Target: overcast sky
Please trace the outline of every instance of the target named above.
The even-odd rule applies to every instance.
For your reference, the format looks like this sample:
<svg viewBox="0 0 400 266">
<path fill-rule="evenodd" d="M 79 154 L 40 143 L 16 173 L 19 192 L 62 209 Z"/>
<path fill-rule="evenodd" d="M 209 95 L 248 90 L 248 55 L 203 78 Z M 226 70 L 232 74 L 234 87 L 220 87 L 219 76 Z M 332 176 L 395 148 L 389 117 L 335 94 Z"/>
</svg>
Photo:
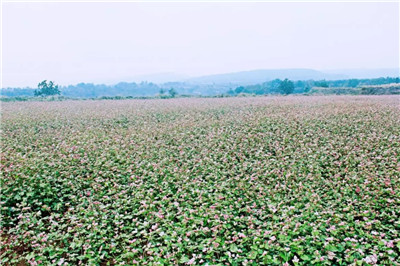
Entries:
<svg viewBox="0 0 400 266">
<path fill-rule="evenodd" d="M 62 85 L 82 82 L 107 83 L 128 80 L 135 76 L 154 73 L 171 72 L 193 76 L 256 69 L 289 68 L 311 68 L 319 70 L 349 68 L 393 68 L 399 66 L 399 3 L 3 3 L 3 58 L 3 87 L 34 86 L 43 79 L 53 80 Z"/>
</svg>

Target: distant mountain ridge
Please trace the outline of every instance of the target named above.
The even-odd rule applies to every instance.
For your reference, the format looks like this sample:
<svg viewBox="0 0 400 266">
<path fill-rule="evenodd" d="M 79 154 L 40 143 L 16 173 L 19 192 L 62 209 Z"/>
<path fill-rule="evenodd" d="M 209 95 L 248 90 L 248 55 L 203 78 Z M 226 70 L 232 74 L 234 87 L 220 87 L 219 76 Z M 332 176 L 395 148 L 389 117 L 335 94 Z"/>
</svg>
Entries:
<svg viewBox="0 0 400 266">
<path fill-rule="evenodd" d="M 359 68 L 361 69 L 343 69 L 329 70 L 325 70 L 324 72 L 329 74 L 336 73 L 340 73 L 344 75 L 348 76 L 348 78 L 359 79 L 371 78 L 388 77 L 399 77 L 400 75 L 400 68 L 388 68 L 370 69 L 366 69 L 368 68 L 363 69 Z"/>
<path fill-rule="evenodd" d="M 291 69 L 261 69 L 226 73 L 189 77 L 185 75 L 173 73 L 161 73 L 150 75 L 139 76 L 133 79 L 135 81 L 145 81 L 159 84 L 169 82 L 181 82 L 198 85 L 202 84 L 207 85 L 248 85 L 260 83 L 276 79 L 283 79 L 287 78 L 293 80 L 323 80 L 358 79 L 369 78 L 392 77 L 400 77 L 400 68 L 388 68 L 366 69 L 348 69 L 326 70 L 319 70 L 304 68 L 293 68 Z"/>
<path fill-rule="evenodd" d="M 305 90 L 314 86 L 321 81 L 327 81 L 333 87 L 341 87 L 345 86 L 352 87 L 359 85 L 370 85 L 385 84 L 389 81 L 384 78 L 397 81 L 400 77 L 400 72 L 398 68 L 375 69 L 356 69 L 330 70 L 320 71 L 312 69 L 298 68 L 291 69 L 263 69 L 192 77 L 175 73 L 168 72 L 138 76 L 134 76 L 124 79 L 125 81 L 116 80 L 107 84 L 83 83 L 72 85 L 61 86 L 62 95 L 69 97 L 83 98 L 100 97 L 127 96 L 137 97 L 156 95 L 162 91 L 166 92 L 172 88 L 176 90 L 179 94 L 190 95 L 217 95 L 229 92 L 233 92 L 240 87 L 245 87 L 244 92 L 249 93 L 262 94 L 275 93 L 281 80 L 287 78 L 293 81 L 296 88 L 295 93 L 300 93 Z M 0 96 L 14 97 L 15 96 L 33 96 L 34 92 L 34 88 L 24 87 L 26 88 L 2 88 L 0 91 Z M 375 80 L 361 80 L 363 79 L 377 79 Z"/>
<path fill-rule="evenodd" d="M 246 71 L 237 72 L 221 74 L 210 75 L 186 79 L 185 82 L 193 83 L 210 84 L 229 84 L 246 85 L 260 83 L 271 80 L 276 79 L 283 79 L 287 78 L 293 80 L 306 80 L 311 79 L 318 80 L 327 79 L 331 80 L 344 79 L 348 78 L 346 75 L 330 73 L 326 73 L 319 71 L 311 69 L 304 69 L 300 68 L 298 69 L 265 69 Z"/>
</svg>

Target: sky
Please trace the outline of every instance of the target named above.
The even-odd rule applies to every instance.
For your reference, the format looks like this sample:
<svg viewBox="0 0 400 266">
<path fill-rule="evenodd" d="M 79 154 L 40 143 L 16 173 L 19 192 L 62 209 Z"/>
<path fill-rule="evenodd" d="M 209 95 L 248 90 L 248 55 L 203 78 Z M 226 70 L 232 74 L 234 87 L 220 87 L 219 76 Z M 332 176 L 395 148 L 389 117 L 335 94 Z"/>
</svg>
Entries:
<svg viewBox="0 0 400 266">
<path fill-rule="evenodd" d="M 74 84 L 82 82 L 105 83 L 115 83 L 121 81 L 131 81 L 133 77 L 155 73 L 175 73 L 192 76 L 260 69 L 293 68 L 310 68 L 319 70 L 361 68 L 399 68 L 399 2 L 320 3 L 278 3 L 274 2 L 258 3 L 194 3 L 60 3 L 17 3 L 5 2 L 2 7 L 2 87 L 16 87 L 35 86 L 44 79 L 52 80 L 61 85 Z"/>
</svg>

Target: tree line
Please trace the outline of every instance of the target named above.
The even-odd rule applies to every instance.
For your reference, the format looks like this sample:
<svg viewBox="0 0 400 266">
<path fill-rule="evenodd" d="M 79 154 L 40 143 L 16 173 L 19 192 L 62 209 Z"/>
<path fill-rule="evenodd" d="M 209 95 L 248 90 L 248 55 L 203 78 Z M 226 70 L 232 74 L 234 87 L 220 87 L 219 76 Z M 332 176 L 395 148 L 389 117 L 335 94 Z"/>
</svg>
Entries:
<svg viewBox="0 0 400 266">
<path fill-rule="evenodd" d="M 235 89 L 230 89 L 226 92 L 230 95 L 244 94 L 254 94 L 258 95 L 271 94 L 283 94 L 302 93 L 306 93 L 310 91 L 312 87 L 333 88 L 353 88 L 371 85 L 378 85 L 396 83 L 400 83 L 399 77 L 395 78 L 391 77 L 382 78 L 368 79 L 355 79 L 333 80 L 302 80 L 292 81 L 287 79 L 283 80 L 277 79 L 258 84 L 243 86 L 236 87 Z"/>
<path fill-rule="evenodd" d="M 240 94 L 254 94 L 258 95 L 277 94 L 308 93 L 311 89 L 316 87 L 329 88 L 355 88 L 365 86 L 400 83 L 399 78 L 387 77 L 386 78 L 364 79 L 324 80 L 299 80 L 293 81 L 286 79 L 282 80 L 276 79 L 259 84 L 240 86 L 232 88 L 232 85 L 219 85 L 193 84 L 181 82 L 158 84 L 147 82 L 136 83 L 121 82 L 117 84 L 113 85 L 86 83 L 80 83 L 76 85 L 62 86 L 56 85 L 54 81 L 43 81 L 39 83 L 36 89 L 28 88 L 3 88 L 0 92 L 0 96 L 13 97 L 25 97 L 59 95 L 72 98 L 90 98 L 113 97 L 147 97 L 158 96 L 162 98 L 169 98 L 184 94 L 189 95 L 209 96 L 226 94 L 232 96 Z"/>
</svg>

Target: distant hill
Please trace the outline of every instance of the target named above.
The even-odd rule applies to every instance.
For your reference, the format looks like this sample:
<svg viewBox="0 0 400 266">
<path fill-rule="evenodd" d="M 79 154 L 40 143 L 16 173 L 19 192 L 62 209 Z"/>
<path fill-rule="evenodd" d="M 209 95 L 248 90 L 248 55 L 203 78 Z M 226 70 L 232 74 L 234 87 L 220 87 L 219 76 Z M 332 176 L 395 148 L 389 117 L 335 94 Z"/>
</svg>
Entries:
<svg viewBox="0 0 400 266">
<path fill-rule="evenodd" d="M 330 74 L 315 70 L 311 69 L 266 69 L 262 70 L 255 70 L 221 74 L 203 76 L 199 77 L 191 78 L 184 81 L 191 83 L 204 84 L 229 84 L 246 85 L 259 83 L 275 79 L 283 79 L 287 78 L 293 80 L 307 80 L 311 79 L 318 80 L 327 79 L 331 80 L 344 79 L 348 77 L 346 75 L 329 73 Z"/>
<path fill-rule="evenodd" d="M 294 68 L 292 69 L 264 69 L 234 72 L 194 77 L 189 77 L 186 75 L 170 72 L 136 76 L 124 79 L 125 81 L 138 83 L 144 81 L 159 84 L 171 82 L 183 82 L 188 84 L 205 85 L 248 85 L 260 83 L 276 79 L 283 79 L 287 78 L 293 80 L 318 80 L 363 79 L 368 79 L 384 77 L 400 77 L 400 68 L 357 69 L 318 70 L 303 68 Z"/>
<path fill-rule="evenodd" d="M 339 73 L 344 75 L 348 77 L 348 78 L 361 79 L 368 79 L 384 77 L 399 77 L 400 75 L 400 68 L 378 68 L 376 69 L 342 69 L 330 70 L 326 70 L 323 72 L 330 74 L 335 74 Z"/>
<path fill-rule="evenodd" d="M 170 72 L 166 72 L 164 73 L 160 73 L 152 74 L 137 76 L 132 79 L 132 81 L 136 82 L 140 82 L 145 81 L 159 84 L 162 83 L 172 82 L 184 80 L 189 78 L 189 76 L 182 74 L 174 73 Z"/>
<path fill-rule="evenodd" d="M 171 82 L 178 82 L 190 78 L 190 76 L 182 74 L 170 72 L 165 72 L 161 73 L 158 73 L 142 75 L 131 76 L 112 80 L 107 80 L 107 82 L 106 83 L 110 85 L 122 82 L 133 82 L 137 83 L 146 82 L 159 84 Z"/>
<path fill-rule="evenodd" d="M 296 69 L 267 69 L 237 72 L 196 77 L 188 77 L 183 75 L 172 73 L 163 73 L 127 78 L 125 82 L 106 84 L 82 83 L 60 87 L 62 96 L 76 98 L 121 97 L 146 97 L 158 95 L 162 91 L 166 92 L 172 88 L 182 95 L 201 95 L 205 96 L 226 94 L 235 95 L 242 93 L 263 95 L 280 93 L 279 86 L 281 80 L 288 78 L 294 82 L 294 93 L 307 93 L 312 87 L 347 88 L 354 88 L 369 85 L 379 85 L 391 83 L 399 83 L 399 74 L 398 69 L 389 69 L 339 70 L 319 71 L 311 69 L 306 69 L 298 68 Z M 34 88 L 2 88 L 0 91 L 0 97 L 14 97 L 33 96 Z M 371 94 L 376 93 L 398 93 L 398 90 L 388 89 L 368 89 Z M 343 91 L 325 89 L 323 92 L 330 92 L 339 94 Z M 356 78 L 362 76 L 369 76 L 380 77 L 378 78 Z"/>
</svg>

